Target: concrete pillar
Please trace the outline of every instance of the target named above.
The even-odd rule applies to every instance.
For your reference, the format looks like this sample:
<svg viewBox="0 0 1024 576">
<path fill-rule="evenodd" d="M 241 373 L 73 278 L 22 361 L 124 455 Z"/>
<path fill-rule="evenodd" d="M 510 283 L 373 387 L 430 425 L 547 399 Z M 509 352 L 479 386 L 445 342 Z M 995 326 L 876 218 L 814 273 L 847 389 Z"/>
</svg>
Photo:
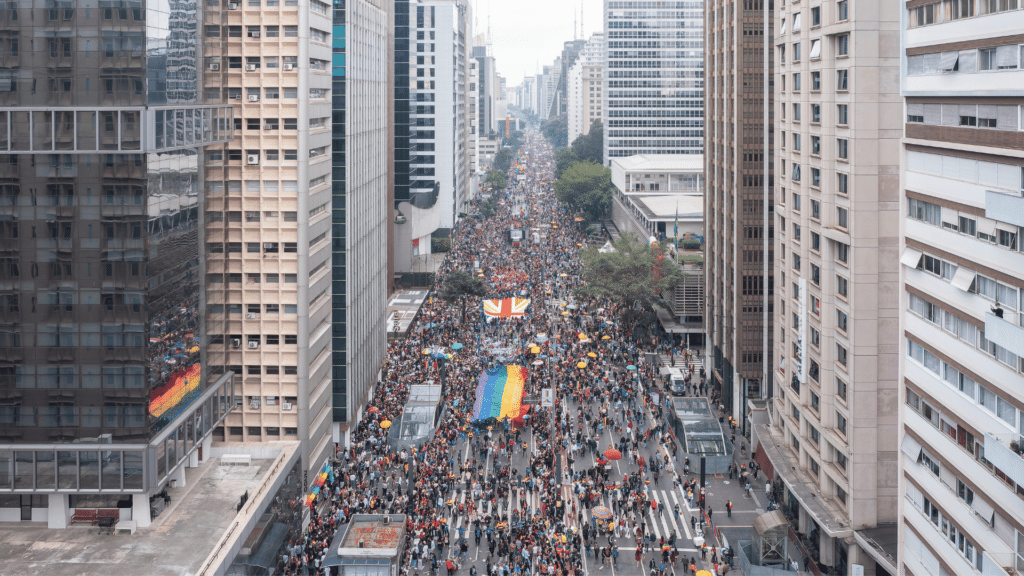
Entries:
<svg viewBox="0 0 1024 576">
<path fill-rule="evenodd" d="M 212 458 L 212 444 L 213 438 L 212 434 L 207 436 L 202 442 L 200 449 L 201 450 L 197 451 L 202 453 L 202 458 L 199 463 L 204 463 Z"/>
<path fill-rule="evenodd" d="M 151 526 L 151 520 L 149 495 L 145 494 L 133 494 L 132 519 L 135 521 L 138 528 L 145 528 Z"/>
<path fill-rule="evenodd" d="M 187 463 L 184 465 L 190 468 L 195 468 L 199 466 L 199 453 L 198 455 L 199 449 L 192 451 L 189 455 Z"/>
<path fill-rule="evenodd" d="M 182 488 L 186 486 L 185 466 L 183 465 L 176 468 L 169 476 L 169 484 L 173 482 L 176 488 Z"/>
<path fill-rule="evenodd" d="M 806 534 L 808 534 L 809 515 L 806 511 L 803 506 L 798 506 L 798 522 L 797 531 Z"/>
<path fill-rule="evenodd" d="M 835 561 L 834 548 L 834 539 L 826 535 L 825 531 L 821 531 L 819 541 L 819 563 L 829 566 L 834 566 Z"/>
<path fill-rule="evenodd" d="M 848 562 L 850 574 L 853 574 L 853 568 L 854 564 L 862 566 L 864 576 L 876 576 L 876 563 L 873 557 L 860 547 L 853 538 L 850 538 L 851 542 L 848 545 Z"/>
<path fill-rule="evenodd" d="M 70 521 L 71 513 L 69 506 L 69 494 L 49 494 L 48 499 L 48 510 L 47 523 L 49 529 L 63 529 L 67 527 Z"/>
</svg>

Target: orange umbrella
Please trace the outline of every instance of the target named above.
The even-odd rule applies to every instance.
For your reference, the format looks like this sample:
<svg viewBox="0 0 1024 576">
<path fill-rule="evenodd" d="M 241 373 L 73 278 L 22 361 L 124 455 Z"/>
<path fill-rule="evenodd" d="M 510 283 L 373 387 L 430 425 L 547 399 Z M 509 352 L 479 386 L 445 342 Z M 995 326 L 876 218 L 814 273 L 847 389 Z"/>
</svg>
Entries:
<svg viewBox="0 0 1024 576">
<path fill-rule="evenodd" d="M 370 406 L 367 410 L 368 413 L 375 413 L 379 412 L 379 409 L 375 406 Z"/>
<path fill-rule="evenodd" d="M 613 448 L 609 448 L 604 452 L 604 456 L 609 460 L 617 460 L 621 459 L 622 455 L 620 451 Z"/>
<path fill-rule="evenodd" d="M 389 420 L 382 420 L 379 425 L 380 427 L 385 429 L 389 428 L 392 424 L 393 423 Z"/>
<path fill-rule="evenodd" d="M 596 358 L 597 357 L 596 353 L 592 352 L 590 352 L 586 355 L 592 358 Z"/>
</svg>

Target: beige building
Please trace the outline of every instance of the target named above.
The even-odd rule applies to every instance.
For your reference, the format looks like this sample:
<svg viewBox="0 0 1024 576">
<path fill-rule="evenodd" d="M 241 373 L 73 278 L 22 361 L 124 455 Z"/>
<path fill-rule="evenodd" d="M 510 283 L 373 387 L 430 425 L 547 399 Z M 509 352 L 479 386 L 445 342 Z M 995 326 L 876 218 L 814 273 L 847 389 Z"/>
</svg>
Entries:
<svg viewBox="0 0 1024 576">
<path fill-rule="evenodd" d="M 961 1 L 906 2 L 901 51 L 905 63 L 902 85 L 906 103 L 900 173 L 902 250 L 900 391 L 901 425 L 900 572 L 912 576 L 969 575 L 1003 576 L 1024 573 L 1024 385 L 1024 260 L 1020 235 L 1024 220 L 1024 139 L 1020 117 L 1024 96 L 1024 39 L 1024 8 L 1015 2 Z"/>
<path fill-rule="evenodd" d="M 843 574 L 895 574 L 895 550 L 875 546 L 871 541 L 892 542 L 898 518 L 897 430 L 899 353 L 899 207 L 898 164 L 902 103 L 899 92 L 900 5 L 889 0 L 789 1 L 775 3 L 775 126 L 776 134 L 774 311 L 777 329 L 772 360 L 775 393 L 769 409 L 770 424 L 756 426 L 755 458 L 773 468 L 778 482 L 776 496 L 798 531 L 808 536 L 812 559 Z"/>
<path fill-rule="evenodd" d="M 603 121 L 603 96 L 602 87 L 604 75 L 605 45 L 603 33 L 594 33 L 584 47 L 581 53 L 568 71 L 567 85 L 568 143 L 572 144 L 580 135 L 588 135 L 594 120 Z"/>
</svg>

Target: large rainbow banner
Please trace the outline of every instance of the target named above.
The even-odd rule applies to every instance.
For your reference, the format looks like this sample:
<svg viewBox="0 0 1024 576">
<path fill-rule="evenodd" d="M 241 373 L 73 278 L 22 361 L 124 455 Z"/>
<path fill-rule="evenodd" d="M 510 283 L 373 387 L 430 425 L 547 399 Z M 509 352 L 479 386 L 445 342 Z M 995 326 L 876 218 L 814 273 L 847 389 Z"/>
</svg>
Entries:
<svg viewBox="0 0 1024 576">
<path fill-rule="evenodd" d="M 525 367 L 509 365 L 499 367 L 494 372 L 482 371 L 479 377 L 471 421 L 484 421 L 490 419 L 516 418 L 520 415 L 524 386 L 527 372 Z"/>
</svg>

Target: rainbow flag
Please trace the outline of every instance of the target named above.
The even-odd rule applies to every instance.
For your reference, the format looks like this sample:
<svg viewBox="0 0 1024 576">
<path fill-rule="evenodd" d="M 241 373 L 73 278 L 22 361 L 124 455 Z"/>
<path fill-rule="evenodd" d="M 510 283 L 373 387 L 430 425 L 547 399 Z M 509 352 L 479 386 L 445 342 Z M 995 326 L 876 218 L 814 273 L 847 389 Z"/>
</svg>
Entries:
<svg viewBox="0 0 1024 576">
<path fill-rule="evenodd" d="M 527 372 L 525 367 L 509 365 L 500 367 L 493 372 L 483 371 L 479 377 L 471 420 L 476 421 L 483 421 L 493 418 L 499 420 L 507 417 L 514 418 L 520 415 L 524 386 Z"/>
</svg>

